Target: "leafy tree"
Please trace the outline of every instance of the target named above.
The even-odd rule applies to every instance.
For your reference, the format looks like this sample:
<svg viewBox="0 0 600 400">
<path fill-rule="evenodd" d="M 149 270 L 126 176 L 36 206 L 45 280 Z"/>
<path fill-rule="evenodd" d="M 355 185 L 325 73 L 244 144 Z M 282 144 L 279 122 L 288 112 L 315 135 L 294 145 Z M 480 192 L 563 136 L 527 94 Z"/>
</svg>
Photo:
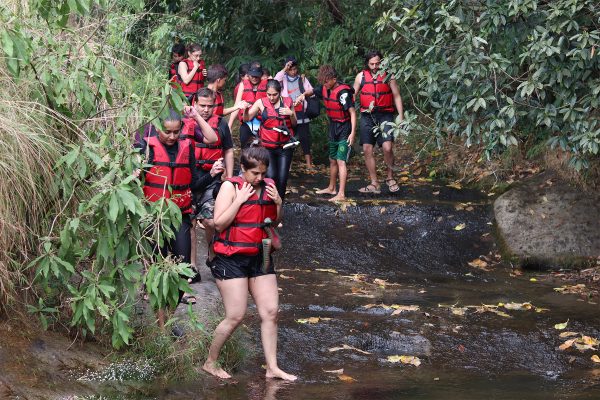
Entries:
<svg viewBox="0 0 600 400">
<path fill-rule="evenodd" d="M 550 146 L 559 146 L 571 152 L 573 166 L 578 170 L 588 165 L 590 159 L 597 159 L 600 143 L 600 129 L 598 107 L 600 89 L 599 58 L 597 52 L 600 41 L 600 10 L 595 1 L 562 0 L 547 2 L 532 0 L 486 1 L 418 1 L 372 0 L 371 4 L 389 8 L 376 23 L 379 32 L 390 36 L 396 41 L 384 66 L 409 88 L 404 98 L 411 100 L 418 115 L 409 116 L 413 129 L 421 128 L 429 132 L 441 143 L 451 136 L 464 137 L 466 145 L 482 144 L 488 157 L 522 141 L 548 140 Z"/>
</svg>

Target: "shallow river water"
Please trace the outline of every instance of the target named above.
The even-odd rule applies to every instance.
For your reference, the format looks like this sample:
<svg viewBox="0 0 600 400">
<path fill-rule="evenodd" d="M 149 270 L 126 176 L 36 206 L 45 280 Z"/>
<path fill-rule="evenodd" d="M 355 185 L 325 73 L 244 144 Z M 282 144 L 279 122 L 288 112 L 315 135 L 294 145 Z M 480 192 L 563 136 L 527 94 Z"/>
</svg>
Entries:
<svg viewBox="0 0 600 400">
<path fill-rule="evenodd" d="M 597 303 L 576 296 L 557 293 L 549 275 L 536 270 L 515 275 L 509 265 L 494 264 L 493 214 L 488 196 L 474 191 L 463 191 L 427 184 L 407 190 L 405 186 L 398 197 L 361 198 L 346 208 L 302 199 L 302 187 L 285 208 L 286 216 L 282 234 L 285 247 L 276 257 L 281 294 L 279 358 L 282 368 L 300 376 L 299 383 L 265 382 L 260 349 L 235 374 L 236 384 L 224 384 L 205 377 L 197 381 L 172 384 L 154 383 L 115 388 L 99 387 L 100 395 L 84 398 L 163 399 L 491 399 L 600 399 L 600 370 L 590 358 L 596 351 L 557 348 L 566 340 L 553 325 L 569 320 L 567 331 L 598 338 L 600 322 Z M 253 344 L 259 346 L 258 320 L 255 310 L 251 309 L 246 321 Z M 488 257 L 489 271 L 467 265 L 483 255 Z M 419 366 L 394 361 L 394 356 L 414 356 L 421 362 Z M 512 304 L 512 309 L 498 304 Z"/>
</svg>

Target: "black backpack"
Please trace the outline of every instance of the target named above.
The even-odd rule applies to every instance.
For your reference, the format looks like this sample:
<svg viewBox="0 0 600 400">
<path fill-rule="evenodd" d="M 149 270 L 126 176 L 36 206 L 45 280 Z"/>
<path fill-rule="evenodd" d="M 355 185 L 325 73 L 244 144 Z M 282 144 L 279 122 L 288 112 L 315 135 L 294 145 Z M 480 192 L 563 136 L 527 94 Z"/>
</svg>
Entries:
<svg viewBox="0 0 600 400">
<path fill-rule="evenodd" d="M 319 99 L 314 95 L 306 99 L 307 103 L 306 109 L 304 111 L 307 118 L 312 119 L 317 118 L 320 114 L 321 108 Z M 304 90 L 303 83 L 304 77 L 303 75 L 299 77 L 299 88 L 302 94 Z"/>
</svg>

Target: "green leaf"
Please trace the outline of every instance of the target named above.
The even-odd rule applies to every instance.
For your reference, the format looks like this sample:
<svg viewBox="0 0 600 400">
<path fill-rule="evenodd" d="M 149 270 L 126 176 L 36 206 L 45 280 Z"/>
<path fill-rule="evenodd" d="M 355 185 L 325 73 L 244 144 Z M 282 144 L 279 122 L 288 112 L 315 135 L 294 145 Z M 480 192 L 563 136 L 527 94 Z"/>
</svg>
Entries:
<svg viewBox="0 0 600 400">
<path fill-rule="evenodd" d="M 113 223 L 116 222 L 119 212 L 120 209 L 119 204 L 116 193 L 112 193 L 110 197 L 109 206 L 109 218 Z"/>
</svg>

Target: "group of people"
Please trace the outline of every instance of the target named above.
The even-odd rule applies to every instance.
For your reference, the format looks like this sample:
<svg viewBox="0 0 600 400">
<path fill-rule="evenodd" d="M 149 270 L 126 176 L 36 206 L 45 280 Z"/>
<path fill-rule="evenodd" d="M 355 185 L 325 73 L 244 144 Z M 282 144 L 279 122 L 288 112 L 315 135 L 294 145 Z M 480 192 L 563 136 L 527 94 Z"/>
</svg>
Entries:
<svg viewBox="0 0 600 400">
<path fill-rule="evenodd" d="M 392 135 L 385 133 L 391 128 L 379 124 L 393 120 L 395 111 L 402 117 L 402 102 L 396 81 L 378 70 L 383 55 L 376 51 L 366 54 L 366 68 L 357 75 L 353 87 L 340 81 L 337 71 L 330 65 L 321 66 L 318 73 L 319 86 L 313 87 L 307 78 L 299 73 L 297 59 L 289 56 L 273 80 L 257 61 L 240 66 L 238 83 L 235 89 L 233 106 L 227 108 L 222 91 L 229 73 L 222 64 L 206 67 L 200 46 L 193 44 L 185 48 L 179 44 L 173 47 L 173 61 L 169 69 L 169 79 L 181 88 L 190 102 L 181 116 L 173 110 L 159 127 L 149 125 L 136 143 L 149 167 L 143 173 L 143 191 L 149 202 L 168 197 L 182 210 L 182 222 L 174 237 L 158 250 L 164 255 L 171 254 L 185 262 L 195 264 L 195 224 L 203 227 L 209 251 L 206 262 L 215 278 L 225 306 L 225 317 L 216 328 L 204 370 L 220 378 L 231 377 L 217 362 L 221 348 L 240 323 L 246 311 L 248 292 L 252 295 L 261 319 L 261 337 L 266 360 L 266 376 L 295 381 L 295 376 L 281 370 L 276 363 L 278 291 L 271 253 L 276 246 L 265 248 L 265 239 L 272 239 L 273 233 L 270 229 L 282 221 L 282 206 L 294 149 L 298 145 L 302 146 L 307 167 L 312 168 L 308 106 L 308 102 L 317 99 L 323 102 L 329 121 L 329 144 L 330 176 L 329 185 L 316 193 L 332 195 L 331 201 L 344 200 L 347 174 L 346 163 L 356 135 L 357 119 L 353 95 L 360 92 L 360 137 L 371 182 L 359 191 L 366 193 L 380 193 L 372 147 L 377 143 L 383 148 L 387 171 L 386 182 L 391 193 L 400 189 L 393 177 Z M 239 175 L 234 172 L 233 140 L 231 132 L 236 119 L 240 122 L 239 137 L 242 149 Z M 194 301 L 180 292 L 180 301 Z M 198 273 L 194 280 L 201 280 Z"/>
</svg>

